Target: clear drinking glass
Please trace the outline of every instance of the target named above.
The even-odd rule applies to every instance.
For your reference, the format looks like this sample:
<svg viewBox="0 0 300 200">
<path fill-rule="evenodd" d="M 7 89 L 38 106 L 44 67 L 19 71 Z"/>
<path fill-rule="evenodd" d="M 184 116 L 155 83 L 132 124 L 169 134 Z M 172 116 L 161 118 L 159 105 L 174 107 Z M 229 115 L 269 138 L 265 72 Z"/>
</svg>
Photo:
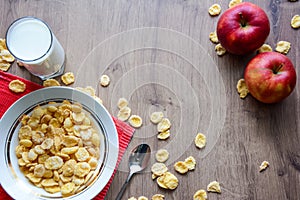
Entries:
<svg viewBox="0 0 300 200">
<path fill-rule="evenodd" d="M 34 75 L 37 76 L 43 80 L 61 75 L 64 71 L 65 54 L 64 50 L 53 33 L 50 28 L 45 22 L 40 19 L 33 17 L 28 16 L 20 18 L 13 22 L 9 27 L 6 33 L 6 44 L 8 49 L 13 56 L 21 63 L 22 63 L 27 70 Z"/>
</svg>

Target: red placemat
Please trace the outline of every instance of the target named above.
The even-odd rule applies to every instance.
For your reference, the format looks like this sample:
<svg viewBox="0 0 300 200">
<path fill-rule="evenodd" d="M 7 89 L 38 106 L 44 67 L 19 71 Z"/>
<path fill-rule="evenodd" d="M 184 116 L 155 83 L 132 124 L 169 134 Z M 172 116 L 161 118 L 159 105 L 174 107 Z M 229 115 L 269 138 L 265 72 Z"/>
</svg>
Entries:
<svg viewBox="0 0 300 200">
<path fill-rule="evenodd" d="M 0 119 L 4 113 L 16 100 L 32 91 L 42 88 L 42 86 L 14 75 L 4 72 L 0 71 Z M 119 143 L 119 153 L 116 168 L 111 178 L 105 187 L 93 200 L 103 200 L 105 197 L 111 183 L 115 174 L 122 157 L 129 143 L 134 132 L 133 128 L 127 124 L 113 117 L 116 127 L 118 133 Z M 26 84 L 26 88 L 25 92 L 17 94 L 12 92 L 8 89 L 8 85 L 10 81 L 14 80 L 18 79 L 22 81 Z M 0 200 L 8 200 L 12 199 L 5 191 L 0 185 Z"/>
</svg>

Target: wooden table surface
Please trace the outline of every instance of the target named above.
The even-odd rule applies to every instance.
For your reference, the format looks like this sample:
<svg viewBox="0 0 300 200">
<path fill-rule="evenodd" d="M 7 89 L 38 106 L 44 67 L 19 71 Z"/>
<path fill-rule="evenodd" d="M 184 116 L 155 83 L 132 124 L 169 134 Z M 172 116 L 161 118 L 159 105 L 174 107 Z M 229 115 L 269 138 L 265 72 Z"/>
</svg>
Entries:
<svg viewBox="0 0 300 200">
<path fill-rule="evenodd" d="M 223 13 L 228 7 L 229 0 L 142 0 L 138 1 L 128 0 L 103 1 L 97 0 L 2 0 L 0 4 L 0 37 L 4 38 L 6 30 L 11 22 L 20 17 L 29 15 L 41 18 L 47 22 L 64 48 L 66 55 L 66 70 L 75 73 L 76 81 L 71 87 L 93 86 L 111 114 L 118 115 L 117 101 L 121 97 L 127 98 L 133 114 L 141 115 L 144 125 L 136 131 L 108 192 L 106 199 L 114 199 L 126 178 L 128 171 L 128 151 L 138 144 L 144 142 L 150 144 L 152 151 L 150 165 L 144 172 L 136 175 L 132 180 L 124 195 L 124 199 L 134 196 L 138 197 L 143 195 L 149 198 L 156 193 L 164 194 L 166 199 L 192 199 L 195 192 L 200 189 L 205 189 L 209 182 L 216 180 L 221 184 L 222 194 L 208 193 L 208 199 L 252 199 L 293 200 L 300 199 L 300 133 L 299 114 L 300 108 L 298 83 L 292 94 L 282 102 L 271 105 L 260 103 L 250 96 L 243 100 L 239 98 L 236 89 L 237 81 L 242 78 L 245 65 L 255 55 L 237 56 L 227 54 L 221 57 L 217 56 L 214 49 L 215 45 L 210 42 L 208 37 L 209 33 L 215 30 L 218 18 L 209 16 L 208 9 L 213 3 L 220 3 Z M 299 43 L 300 32 L 291 28 L 290 21 L 295 14 L 300 14 L 300 2 L 290 2 L 286 0 L 250 0 L 265 10 L 271 22 L 271 32 L 266 42 L 274 48 L 279 40 L 291 41 L 291 49 L 287 55 L 293 62 L 299 75 L 300 51 Z M 151 178 L 150 166 L 155 162 L 154 156 L 157 150 L 163 148 L 168 149 L 170 157 L 166 164 L 171 172 L 179 178 L 179 187 L 173 191 L 168 191 L 160 188 Z M 155 111 L 162 111 L 172 123 L 170 139 L 164 141 L 158 141 L 156 127 L 149 121 L 149 114 Z M 174 171 L 173 165 L 176 161 L 183 160 L 189 156 L 194 156 L 197 162 L 196 169 L 182 176 Z M 15 64 L 7 71 L 38 83 L 42 82 Z M 192 141 L 199 131 L 207 135 L 207 146 L 199 151 Z M 98 85 L 102 73 L 111 77 L 111 84 L 105 88 Z M 259 166 L 264 159 L 270 163 L 270 167 L 263 172 L 259 172 Z"/>
</svg>

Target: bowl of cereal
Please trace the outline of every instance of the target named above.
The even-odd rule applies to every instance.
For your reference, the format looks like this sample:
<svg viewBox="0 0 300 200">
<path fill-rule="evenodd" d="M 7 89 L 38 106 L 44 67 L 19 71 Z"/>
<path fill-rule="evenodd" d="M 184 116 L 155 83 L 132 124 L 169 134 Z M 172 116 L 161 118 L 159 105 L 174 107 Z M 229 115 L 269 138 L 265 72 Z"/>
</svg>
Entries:
<svg viewBox="0 0 300 200">
<path fill-rule="evenodd" d="M 111 177 L 116 166 L 118 155 L 118 137 L 115 125 L 111 116 L 105 108 L 97 100 L 85 93 L 69 87 L 50 87 L 35 91 L 26 95 L 14 103 L 3 116 L 0 122 L 0 131 L 1 135 L 0 146 L 0 181 L 1 185 L 12 198 L 19 199 L 90 199 L 97 195 L 105 186 Z"/>
</svg>

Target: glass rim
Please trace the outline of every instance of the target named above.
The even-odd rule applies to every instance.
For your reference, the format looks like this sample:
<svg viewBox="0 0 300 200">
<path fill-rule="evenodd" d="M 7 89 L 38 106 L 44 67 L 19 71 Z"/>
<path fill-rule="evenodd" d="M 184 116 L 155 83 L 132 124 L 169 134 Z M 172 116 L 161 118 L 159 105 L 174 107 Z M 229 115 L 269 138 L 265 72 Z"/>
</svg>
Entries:
<svg viewBox="0 0 300 200">
<path fill-rule="evenodd" d="M 49 53 L 53 44 L 53 34 L 48 24 L 44 21 L 43 20 L 36 17 L 30 16 L 23 16 L 25 17 L 21 17 L 13 21 L 9 26 L 6 32 L 5 36 L 5 40 L 6 46 L 9 52 L 17 59 L 22 62 L 32 62 L 37 61 L 42 58 Z M 18 58 L 20 57 L 15 56 L 15 55 L 10 49 L 8 43 L 8 39 L 9 33 L 11 29 L 12 28 L 17 25 L 18 22 L 26 20 L 31 20 L 29 19 L 33 20 L 37 20 L 39 21 L 46 26 L 50 34 L 50 37 L 51 39 L 49 47 L 46 52 L 39 57 L 34 59 L 29 60 Z"/>
</svg>

